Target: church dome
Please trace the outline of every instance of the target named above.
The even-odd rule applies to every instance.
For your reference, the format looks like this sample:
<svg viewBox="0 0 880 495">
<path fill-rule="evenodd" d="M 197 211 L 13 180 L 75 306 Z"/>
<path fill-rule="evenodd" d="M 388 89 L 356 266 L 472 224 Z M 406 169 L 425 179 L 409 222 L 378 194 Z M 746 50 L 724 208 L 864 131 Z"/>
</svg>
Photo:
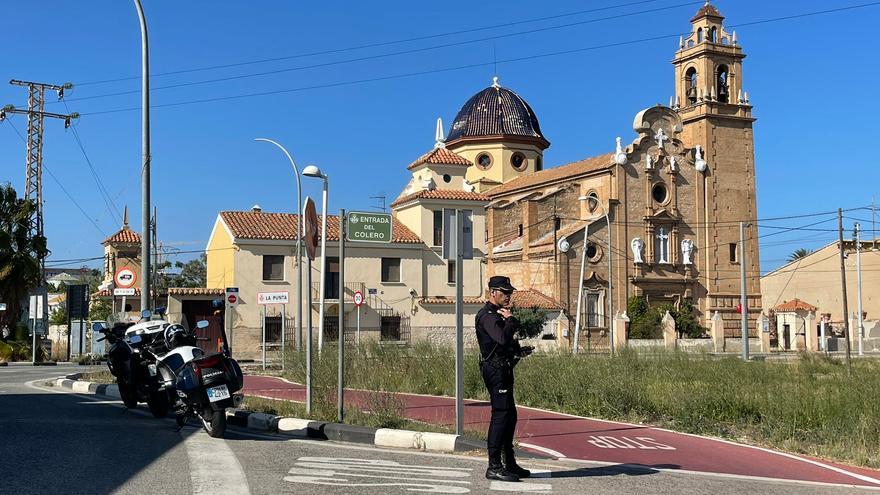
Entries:
<svg viewBox="0 0 880 495">
<path fill-rule="evenodd" d="M 539 142 L 544 149 L 550 144 L 542 135 L 537 117 L 525 100 L 516 93 L 499 85 L 496 77 L 492 85 L 476 94 L 465 103 L 454 119 L 446 140 L 449 145 L 460 139 L 468 138 L 496 136 L 512 136 L 530 138 Z"/>
</svg>

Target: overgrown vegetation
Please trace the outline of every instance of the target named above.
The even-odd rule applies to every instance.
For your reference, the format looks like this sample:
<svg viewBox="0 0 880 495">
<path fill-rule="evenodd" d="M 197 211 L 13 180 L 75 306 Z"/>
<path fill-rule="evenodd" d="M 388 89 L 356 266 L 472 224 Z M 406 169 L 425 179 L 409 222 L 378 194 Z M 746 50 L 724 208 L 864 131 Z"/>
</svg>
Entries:
<svg viewBox="0 0 880 495">
<path fill-rule="evenodd" d="M 632 296 L 627 303 L 627 314 L 630 319 L 629 330 L 629 339 L 659 339 L 663 337 L 661 323 L 663 317 L 668 311 L 676 322 L 676 331 L 679 338 L 701 338 L 707 336 L 708 330 L 700 325 L 692 301 L 688 299 L 683 299 L 678 308 L 668 303 L 650 306 L 644 296 Z"/>
<path fill-rule="evenodd" d="M 595 418 L 652 424 L 684 432 L 709 435 L 867 466 L 880 467 L 880 410 L 875 405 L 880 387 L 880 361 L 856 360 L 853 364 L 853 378 L 847 378 L 845 367 L 833 360 L 806 354 L 796 362 L 743 362 L 736 358 L 715 359 L 709 356 L 674 352 L 643 355 L 625 350 L 614 356 L 572 356 L 568 353 L 532 355 L 517 367 L 516 401 L 520 404 Z M 420 343 L 410 348 L 367 344 L 359 352 L 348 352 L 346 386 L 363 389 L 454 396 L 454 350 Z M 337 353 L 330 347 L 315 362 L 314 379 L 318 396 L 335 395 Z M 465 358 L 465 396 L 474 399 L 488 399 L 477 368 L 477 355 L 470 351 Z M 287 378 L 302 383 L 304 379 L 303 354 L 289 353 Z"/>
</svg>

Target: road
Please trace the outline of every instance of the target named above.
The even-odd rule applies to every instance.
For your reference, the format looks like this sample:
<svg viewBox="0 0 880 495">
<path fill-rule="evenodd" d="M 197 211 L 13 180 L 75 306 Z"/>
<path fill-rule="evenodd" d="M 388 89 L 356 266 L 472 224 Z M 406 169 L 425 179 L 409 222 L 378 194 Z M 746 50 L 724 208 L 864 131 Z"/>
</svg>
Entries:
<svg viewBox="0 0 880 495">
<path fill-rule="evenodd" d="M 867 492 L 871 489 L 680 472 L 618 464 L 541 460 L 529 460 L 522 462 L 539 476 L 522 483 L 490 482 L 484 478 L 485 460 L 481 457 L 434 454 L 313 440 L 289 439 L 230 427 L 226 439 L 212 439 L 193 423 L 178 432 L 173 419 L 155 419 L 142 408 L 126 411 L 120 403 L 99 396 L 81 395 L 41 385 L 45 380 L 85 368 L 74 366 L 42 367 L 12 366 L 0 368 L 0 482 L 4 493 L 24 494 L 39 493 L 93 494 L 114 493 L 334 494 L 347 493 L 392 495 L 417 492 L 440 493 L 562 493 L 730 494 L 753 493 L 780 494 L 835 494 Z"/>
</svg>

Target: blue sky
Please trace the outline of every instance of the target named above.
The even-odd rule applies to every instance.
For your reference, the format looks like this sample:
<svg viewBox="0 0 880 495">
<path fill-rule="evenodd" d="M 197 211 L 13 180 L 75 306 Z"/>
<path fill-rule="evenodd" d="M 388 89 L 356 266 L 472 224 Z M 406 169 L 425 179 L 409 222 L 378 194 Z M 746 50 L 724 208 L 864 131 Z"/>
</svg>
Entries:
<svg viewBox="0 0 880 495">
<path fill-rule="evenodd" d="M 631 141 L 633 115 L 648 106 L 667 103 L 674 87 L 671 59 L 699 4 L 682 0 L 559 2 L 484 1 L 411 2 L 172 1 L 144 0 L 151 40 L 152 110 L 153 200 L 159 211 L 160 239 L 183 250 L 203 249 L 217 212 L 261 205 L 265 211 L 295 211 L 295 180 L 284 156 L 271 145 L 252 141 L 261 136 L 284 143 L 301 167 L 315 162 L 331 177 L 330 211 L 369 208 L 384 193 L 389 204 L 409 180 L 405 166 L 432 146 L 436 117 L 442 117 L 447 127 L 465 100 L 491 83 L 495 59 L 501 83 L 522 95 L 533 107 L 551 144 L 544 162 L 549 167 L 613 150 L 615 136 Z M 869 205 L 880 184 L 877 156 L 870 148 L 878 114 L 878 57 L 873 33 L 880 17 L 880 4 L 853 10 L 735 28 L 746 53 L 743 80 L 754 107 L 759 218 L 764 219 Z M 118 209 L 129 204 L 133 228 L 140 229 L 140 110 L 140 96 L 140 37 L 136 11 L 130 1 L 92 0 L 88 2 L 16 2 L 7 6 L 0 55 L 0 78 L 76 84 L 63 104 L 47 104 L 47 111 L 83 113 L 75 127 L 90 160 Z M 44 173 L 45 221 L 53 261 L 101 256 L 100 241 L 120 227 L 118 215 L 103 200 L 73 133 L 57 121 L 45 121 Z M 864 0 L 783 1 L 721 0 L 714 2 L 731 25 L 868 3 Z M 834 220 L 761 240 L 762 269 L 775 268 L 797 247 L 816 248 L 836 238 Z M 0 126 L 0 181 L 9 181 L 23 193 L 25 145 L 14 131 L 26 132 L 25 118 L 16 115 Z M 452 32 L 457 34 L 395 44 L 252 64 L 244 63 Z M 26 90 L 3 83 L 0 87 L 0 103 L 26 107 Z M 760 225 L 796 227 L 834 217 L 765 221 Z M 353 84 L 342 83 L 463 66 L 470 68 Z M 274 94 L 185 105 L 163 105 L 265 92 Z M 417 52 L 346 63 L 333 62 L 424 48 Z M 320 197 L 319 181 L 303 180 L 304 194 Z M 863 228 L 870 230 L 871 211 L 848 212 L 848 217 L 864 219 Z M 544 54 L 619 43 L 615 46 L 553 56 Z M 580 14 L 563 14 L 629 3 L 633 5 Z M 168 86 L 232 77 L 224 81 L 162 89 Z M 74 205 L 51 175 L 60 181 L 84 211 Z M 191 69 L 232 64 L 229 68 L 183 72 Z M 666 35 L 655 41 L 623 43 Z M 779 231 L 767 226 L 762 235 Z"/>
</svg>

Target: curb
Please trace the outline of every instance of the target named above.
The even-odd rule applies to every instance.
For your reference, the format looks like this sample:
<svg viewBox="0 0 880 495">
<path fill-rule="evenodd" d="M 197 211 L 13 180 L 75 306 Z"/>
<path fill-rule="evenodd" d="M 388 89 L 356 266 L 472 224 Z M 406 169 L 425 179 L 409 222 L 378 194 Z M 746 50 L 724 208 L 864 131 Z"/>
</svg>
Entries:
<svg viewBox="0 0 880 495">
<path fill-rule="evenodd" d="M 453 434 L 391 429 L 385 428 L 376 429 L 368 427 L 288 417 L 238 410 L 228 410 L 227 421 L 231 425 L 263 432 L 276 433 L 283 436 L 367 444 L 383 447 L 404 448 L 426 451 L 452 453 L 486 449 L 485 441 Z M 118 387 L 114 384 L 101 384 L 77 380 L 81 375 L 77 373 L 53 380 L 56 387 L 70 389 L 76 393 L 102 395 L 114 398 L 120 398 Z M 544 457 L 521 452 L 524 457 Z"/>
</svg>

